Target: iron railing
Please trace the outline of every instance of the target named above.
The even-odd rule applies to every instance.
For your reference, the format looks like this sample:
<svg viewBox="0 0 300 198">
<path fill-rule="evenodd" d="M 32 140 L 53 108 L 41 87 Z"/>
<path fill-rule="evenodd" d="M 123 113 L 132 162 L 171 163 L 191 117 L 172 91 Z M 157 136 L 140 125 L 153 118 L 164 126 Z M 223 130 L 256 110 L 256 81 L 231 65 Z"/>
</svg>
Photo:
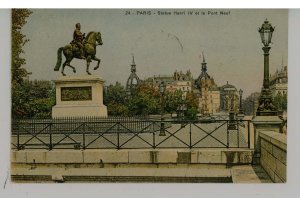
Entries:
<svg viewBox="0 0 300 198">
<path fill-rule="evenodd" d="M 55 149 L 119 149 L 174 148 L 250 148 L 250 120 L 214 120 L 210 121 L 206 120 L 189 121 L 185 120 L 170 120 L 164 119 L 163 121 L 156 119 L 128 117 L 122 117 L 120 118 L 75 118 L 53 119 L 34 119 L 12 120 L 12 148 L 20 150 L 25 149 L 46 149 L 50 150 Z"/>
</svg>

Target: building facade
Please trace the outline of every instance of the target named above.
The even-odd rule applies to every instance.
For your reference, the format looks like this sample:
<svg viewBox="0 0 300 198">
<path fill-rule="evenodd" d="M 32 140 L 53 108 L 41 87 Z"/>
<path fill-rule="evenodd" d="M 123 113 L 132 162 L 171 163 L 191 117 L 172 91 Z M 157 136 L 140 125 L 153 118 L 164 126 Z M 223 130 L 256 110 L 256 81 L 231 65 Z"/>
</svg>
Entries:
<svg viewBox="0 0 300 198">
<path fill-rule="evenodd" d="M 288 87 L 288 75 L 287 66 L 284 66 L 280 69 L 282 70 L 276 70 L 275 74 L 270 76 L 270 89 L 272 93 L 273 98 L 274 97 L 279 94 L 283 95 L 287 95 Z"/>
<path fill-rule="evenodd" d="M 175 71 L 173 75 L 174 76 L 161 76 L 163 75 L 155 76 L 151 77 L 144 80 L 144 84 L 145 83 L 158 89 L 160 83 L 163 81 L 166 86 L 166 91 L 175 92 L 173 91 L 180 90 L 183 94 L 183 99 L 185 98 L 187 93 L 192 91 L 193 85 L 193 79 L 190 70 L 189 70 L 184 73 L 181 71 L 179 72 Z"/>
<path fill-rule="evenodd" d="M 220 93 L 219 89 L 214 80 L 207 72 L 207 64 L 205 61 L 204 53 L 203 55 L 203 60 L 201 64 L 201 72 L 197 79 L 196 78 L 194 86 L 196 90 L 195 93 L 198 95 L 199 99 L 199 112 L 204 115 L 209 115 L 217 113 L 220 111 Z"/>
<path fill-rule="evenodd" d="M 279 112 L 283 112 L 283 115 L 285 115 L 287 111 L 287 107 L 288 93 L 288 73 L 287 66 L 282 66 L 281 70 L 276 70 L 275 74 L 270 76 L 270 88 L 272 95 L 273 99 L 273 103 L 277 108 Z"/>
</svg>

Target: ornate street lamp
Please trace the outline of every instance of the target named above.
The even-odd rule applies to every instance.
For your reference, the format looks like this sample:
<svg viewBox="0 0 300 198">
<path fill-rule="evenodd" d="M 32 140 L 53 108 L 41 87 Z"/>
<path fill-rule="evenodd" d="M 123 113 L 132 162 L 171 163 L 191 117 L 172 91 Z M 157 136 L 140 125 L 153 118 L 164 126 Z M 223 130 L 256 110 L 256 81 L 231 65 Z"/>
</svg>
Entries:
<svg viewBox="0 0 300 198">
<path fill-rule="evenodd" d="M 166 87 L 166 86 L 162 80 L 161 83 L 159 85 L 159 89 L 161 96 L 161 123 L 159 136 L 165 136 L 166 134 L 165 135 L 164 116 L 163 118 L 164 110 L 164 95 Z"/>
<path fill-rule="evenodd" d="M 230 97 L 231 101 L 229 115 L 228 131 L 229 130 L 235 130 L 236 128 L 236 124 L 234 120 L 235 119 L 234 104 L 234 93 L 231 94 L 231 99 Z"/>
<path fill-rule="evenodd" d="M 242 103 L 242 97 L 243 91 L 241 88 L 239 91 L 240 99 L 239 110 L 239 114 L 243 114 Z"/>
<path fill-rule="evenodd" d="M 269 52 L 271 48 L 269 45 L 271 43 L 272 35 L 274 31 L 274 29 L 267 19 L 266 19 L 259 30 L 257 31 L 260 33 L 262 44 L 263 42 L 264 47 L 262 48 L 264 52 L 264 75 L 263 86 L 259 100 L 259 104 L 256 115 L 259 116 L 268 116 L 277 115 L 277 111 L 276 107 L 272 104 L 272 97 L 271 92 L 269 88 Z"/>
</svg>

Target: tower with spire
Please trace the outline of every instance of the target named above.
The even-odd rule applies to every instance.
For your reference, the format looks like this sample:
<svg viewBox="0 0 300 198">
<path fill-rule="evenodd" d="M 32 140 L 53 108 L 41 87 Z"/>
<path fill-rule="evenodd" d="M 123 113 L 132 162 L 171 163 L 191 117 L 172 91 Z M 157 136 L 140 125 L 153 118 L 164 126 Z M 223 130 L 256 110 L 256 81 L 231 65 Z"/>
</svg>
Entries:
<svg viewBox="0 0 300 198">
<path fill-rule="evenodd" d="M 214 80 L 207 72 L 207 64 L 205 60 L 204 52 L 202 52 L 201 72 L 197 79 L 195 81 L 195 87 L 197 91 L 198 89 L 199 95 L 199 109 L 202 114 L 205 115 L 216 113 L 219 109 L 219 105 L 215 105 L 219 103 L 219 91 L 217 86 L 214 81 Z"/>
<path fill-rule="evenodd" d="M 137 75 L 136 72 L 136 66 L 134 58 L 134 54 L 133 57 L 131 67 L 131 73 L 129 77 L 128 78 L 126 85 L 126 91 L 128 96 L 131 96 L 133 91 L 134 91 L 141 82 L 141 81 Z"/>
<path fill-rule="evenodd" d="M 198 89 L 201 89 L 203 82 L 207 80 L 207 79 L 211 79 L 212 78 L 208 75 L 207 70 L 207 64 L 205 60 L 204 52 L 202 52 L 202 56 L 203 60 L 201 64 L 201 72 L 198 78 L 197 78 L 195 83 Z"/>
</svg>

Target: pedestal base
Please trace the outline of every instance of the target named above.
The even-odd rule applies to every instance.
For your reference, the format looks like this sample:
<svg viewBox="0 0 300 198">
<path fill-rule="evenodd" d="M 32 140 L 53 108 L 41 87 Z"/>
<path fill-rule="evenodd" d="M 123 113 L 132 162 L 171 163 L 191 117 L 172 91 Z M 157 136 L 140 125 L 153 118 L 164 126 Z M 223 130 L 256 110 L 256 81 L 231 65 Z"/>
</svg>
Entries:
<svg viewBox="0 0 300 198">
<path fill-rule="evenodd" d="M 257 111 L 256 114 L 256 116 L 277 116 L 278 112 L 277 114 L 277 111 Z"/>
<path fill-rule="evenodd" d="M 107 107 L 104 105 L 55 105 L 52 109 L 52 118 L 75 117 L 107 117 Z"/>
<path fill-rule="evenodd" d="M 52 118 L 75 117 L 107 117 L 107 107 L 103 103 L 103 88 L 104 80 L 97 76 L 89 75 L 83 75 L 79 76 L 65 76 L 58 79 L 54 81 L 56 88 L 56 105 L 52 109 Z"/>
</svg>

